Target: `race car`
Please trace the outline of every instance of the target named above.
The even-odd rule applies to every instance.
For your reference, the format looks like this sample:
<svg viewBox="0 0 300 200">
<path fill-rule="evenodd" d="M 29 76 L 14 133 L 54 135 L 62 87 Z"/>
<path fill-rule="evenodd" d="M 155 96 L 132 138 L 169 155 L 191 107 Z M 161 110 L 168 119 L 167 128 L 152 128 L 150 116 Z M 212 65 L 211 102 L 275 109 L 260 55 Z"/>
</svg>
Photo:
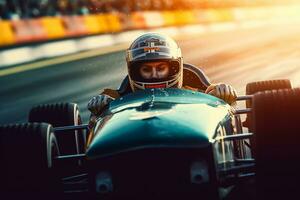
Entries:
<svg viewBox="0 0 300 200">
<path fill-rule="evenodd" d="M 28 123 L 5 125 L 0 126 L 1 185 L 0 189 L 2 197 L 18 195 L 28 195 L 32 198 L 37 197 L 65 198 L 104 199 L 219 199 L 258 199 L 293 195 L 297 188 L 296 182 L 298 177 L 299 139 L 298 135 L 300 104 L 300 88 L 292 89 L 290 80 L 271 80 L 251 83 L 247 84 L 246 95 L 238 97 L 238 101 L 246 101 L 246 108 L 238 109 L 213 96 L 195 91 L 171 88 L 165 89 L 148 89 L 128 94 L 112 102 L 97 119 L 94 124 L 82 124 L 78 107 L 75 103 L 59 103 L 36 106 L 30 110 Z M 205 78 L 195 66 L 185 64 L 185 69 L 190 71 L 190 76 Z M 246 115 L 246 121 L 242 124 L 241 115 Z M 200 81 L 195 84 L 207 84 L 207 81 Z M 121 87 L 127 87 L 126 78 Z"/>
</svg>

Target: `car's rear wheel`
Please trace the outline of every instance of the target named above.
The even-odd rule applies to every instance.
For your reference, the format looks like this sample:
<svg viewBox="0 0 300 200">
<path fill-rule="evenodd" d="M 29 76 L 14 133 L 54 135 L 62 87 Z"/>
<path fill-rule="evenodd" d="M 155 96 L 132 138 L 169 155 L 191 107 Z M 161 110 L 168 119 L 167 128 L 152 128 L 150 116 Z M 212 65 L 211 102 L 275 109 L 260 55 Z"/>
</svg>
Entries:
<svg viewBox="0 0 300 200">
<path fill-rule="evenodd" d="M 59 174 L 57 172 L 55 157 L 59 155 L 59 150 L 56 138 L 51 125 L 44 123 L 25 123 L 27 124 L 4 125 L 0 127 L 0 146 L 1 168 L 0 172 L 1 182 L 0 190 L 2 194 L 17 195 L 27 195 L 34 196 L 42 194 L 52 195 L 57 194 L 61 191 L 60 178 Z M 11 195 L 9 199 L 13 199 Z"/>
<path fill-rule="evenodd" d="M 251 95 L 256 93 L 259 92 L 270 90 L 289 89 L 291 89 L 292 88 L 290 80 L 286 79 L 280 79 L 278 80 L 271 80 L 252 82 L 247 84 L 246 89 L 246 95 Z M 247 101 L 246 104 L 247 108 L 251 107 L 251 101 Z"/>
<path fill-rule="evenodd" d="M 286 198 L 298 194 L 298 183 L 300 175 L 300 162 L 300 128 L 299 124 L 300 104 L 300 88 L 295 89 L 291 89 L 267 91 L 255 94 L 253 100 L 253 114 L 255 149 L 254 154 L 256 162 L 256 169 L 258 190 L 258 194 L 263 195 L 258 199 Z"/>
<path fill-rule="evenodd" d="M 32 108 L 29 113 L 29 122 L 45 122 L 50 124 L 54 127 L 65 126 L 71 126 L 78 125 L 82 124 L 81 118 L 77 104 L 71 103 L 58 103 L 52 104 L 39 105 Z M 56 135 L 58 142 L 60 148 L 61 154 L 65 155 L 82 153 L 85 151 L 86 133 L 82 131 L 74 130 L 72 131 L 58 132 Z"/>
<path fill-rule="evenodd" d="M 281 79 L 279 80 L 271 80 L 252 82 L 247 84 L 246 87 L 246 95 L 252 95 L 256 93 L 265 91 L 270 90 L 289 89 L 291 89 L 292 88 L 290 80 L 286 79 Z M 248 114 L 247 115 L 246 121 L 242 124 L 246 127 L 248 127 L 249 131 L 252 132 L 253 130 L 253 123 L 251 114 L 252 113 Z M 252 102 L 249 100 L 246 101 L 246 106 L 247 108 L 251 108 L 252 106 Z"/>
</svg>

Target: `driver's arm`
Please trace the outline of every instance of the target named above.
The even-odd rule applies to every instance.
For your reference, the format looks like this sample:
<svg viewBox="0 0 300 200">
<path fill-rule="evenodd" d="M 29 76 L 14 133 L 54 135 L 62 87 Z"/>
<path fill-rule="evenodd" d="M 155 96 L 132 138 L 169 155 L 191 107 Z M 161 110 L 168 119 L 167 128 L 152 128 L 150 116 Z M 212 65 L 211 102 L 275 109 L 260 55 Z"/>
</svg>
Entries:
<svg viewBox="0 0 300 200">
<path fill-rule="evenodd" d="M 103 110 L 109 103 L 115 99 L 120 97 L 120 95 L 117 90 L 108 89 L 104 89 L 104 91 L 100 94 L 96 96 L 92 97 L 92 98 L 88 103 L 87 108 L 91 111 L 92 115 L 97 116 L 99 116 Z"/>
<path fill-rule="evenodd" d="M 219 84 L 212 84 L 206 89 L 205 93 L 210 94 L 224 100 L 226 102 L 231 105 L 233 105 L 236 101 L 237 97 L 237 93 L 235 89 L 231 86 L 227 84 L 221 83 L 217 83 Z"/>
<path fill-rule="evenodd" d="M 87 107 L 90 111 L 93 114 L 91 115 L 99 116 L 104 108 L 112 101 L 114 100 L 114 98 L 105 94 L 99 94 L 101 95 L 94 96 L 88 103 Z"/>
</svg>

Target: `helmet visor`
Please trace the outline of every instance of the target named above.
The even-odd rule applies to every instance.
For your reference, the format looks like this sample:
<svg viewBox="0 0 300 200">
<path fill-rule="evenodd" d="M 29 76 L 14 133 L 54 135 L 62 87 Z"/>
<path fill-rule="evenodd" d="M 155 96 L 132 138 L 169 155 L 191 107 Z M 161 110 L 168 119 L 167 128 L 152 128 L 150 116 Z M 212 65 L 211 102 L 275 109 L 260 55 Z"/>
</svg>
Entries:
<svg viewBox="0 0 300 200">
<path fill-rule="evenodd" d="M 138 61 L 133 63 L 129 68 L 129 75 L 132 80 L 135 81 L 147 83 L 155 83 L 172 80 L 178 76 L 180 72 L 180 64 L 178 61 L 164 60 L 155 60 L 155 62 L 153 61 L 146 62 L 144 61 Z"/>
</svg>

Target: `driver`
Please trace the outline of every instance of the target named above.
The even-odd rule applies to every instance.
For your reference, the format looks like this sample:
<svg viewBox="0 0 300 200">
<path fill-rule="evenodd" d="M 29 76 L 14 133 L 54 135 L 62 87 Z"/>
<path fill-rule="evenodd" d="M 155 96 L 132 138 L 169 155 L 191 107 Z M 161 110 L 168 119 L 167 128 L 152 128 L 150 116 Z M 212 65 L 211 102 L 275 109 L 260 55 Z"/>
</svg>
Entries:
<svg viewBox="0 0 300 200">
<path fill-rule="evenodd" d="M 223 83 L 213 84 L 209 85 L 206 90 L 202 90 L 199 88 L 193 88 L 183 84 L 183 60 L 181 50 L 173 39 L 165 35 L 154 33 L 146 33 L 135 40 L 126 51 L 126 58 L 128 71 L 128 75 L 131 91 L 132 92 L 139 90 L 150 88 L 180 88 L 193 90 L 207 93 L 222 99 L 226 102 L 231 105 L 235 102 L 237 97 L 236 92 L 231 86 Z M 105 89 L 101 94 L 94 97 L 90 100 L 87 107 L 91 112 L 93 116 L 98 116 L 106 105 L 107 105 L 116 98 L 120 97 L 122 94 L 117 90 Z"/>
</svg>

